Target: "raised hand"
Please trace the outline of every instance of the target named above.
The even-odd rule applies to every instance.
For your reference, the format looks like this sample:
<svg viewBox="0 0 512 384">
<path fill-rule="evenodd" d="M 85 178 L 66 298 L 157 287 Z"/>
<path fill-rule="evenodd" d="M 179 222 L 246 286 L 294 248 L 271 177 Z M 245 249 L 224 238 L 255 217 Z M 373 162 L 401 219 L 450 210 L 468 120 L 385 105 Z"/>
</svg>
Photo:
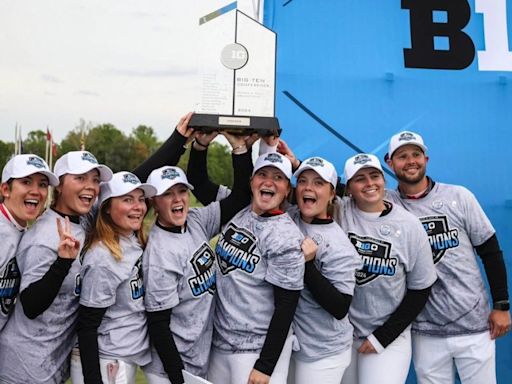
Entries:
<svg viewBox="0 0 512 384">
<path fill-rule="evenodd" d="M 58 232 L 60 240 L 57 252 L 59 257 L 66 259 L 76 259 L 79 252 L 80 245 L 80 241 L 74 238 L 71 231 L 71 224 L 68 217 L 66 216 L 63 225 L 60 218 L 56 218 Z"/>
<path fill-rule="evenodd" d="M 295 156 L 292 150 L 290 149 L 285 141 L 279 138 L 279 142 L 277 146 L 277 151 L 289 159 L 292 165 L 292 169 L 295 170 L 300 166 L 300 162 Z"/>
<path fill-rule="evenodd" d="M 246 141 L 244 136 L 236 135 L 223 131 L 222 134 L 227 140 L 230 144 L 234 153 L 243 153 L 247 152 L 247 148 Z"/>
<path fill-rule="evenodd" d="M 257 133 L 253 133 L 253 134 L 246 136 L 244 136 L 244 139 L 246 146 L 248 149 L 252 147 L 252 146 L 260 137 Z"/>
<path fill-rule="evenodd" d="M 193 128 L 188 127 L 188 125 L 193 114 L 194 113 L 190 112 L 189 113 L 181 118 L 178 123 L 176 127 L 176 128 L 180 134 L 188 138 L 187 143 L 191 140 L 193 136 L 194 130 Z"/>
<path fill-rule="evenodd" d="M 194 149 L 201 151 L 202 150 L 206 150 L 211 141 L 214 140 L 218 133 L 217 131 L 207 132 L 209 133 L 197 131 L 194 135 L 195 142 L 194 147 Z"/>
</svg>

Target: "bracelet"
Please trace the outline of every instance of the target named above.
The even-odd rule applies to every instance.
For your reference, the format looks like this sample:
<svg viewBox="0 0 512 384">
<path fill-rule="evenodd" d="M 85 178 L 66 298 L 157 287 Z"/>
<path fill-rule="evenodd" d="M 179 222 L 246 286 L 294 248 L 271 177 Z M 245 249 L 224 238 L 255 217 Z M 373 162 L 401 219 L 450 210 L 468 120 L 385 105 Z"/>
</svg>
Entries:
<svg viewBox="0 0 512 384">
<path fill-rule="evenodd" d="M 210 144 L 205 145 L 201 143 L 196 139 L 194 139 L 194 142 L 201 147 L 205 149 L 209 147 L 207 146 Z"/>
<path fill-rule="evenodd" d="M 246 143 L 242 144 L 232 148 L 232 153 L 234 154 L 238 154 L 245 153 L 247 150 Z M 244 151 L 241 151 L 242 150 Z"/>
</svg>

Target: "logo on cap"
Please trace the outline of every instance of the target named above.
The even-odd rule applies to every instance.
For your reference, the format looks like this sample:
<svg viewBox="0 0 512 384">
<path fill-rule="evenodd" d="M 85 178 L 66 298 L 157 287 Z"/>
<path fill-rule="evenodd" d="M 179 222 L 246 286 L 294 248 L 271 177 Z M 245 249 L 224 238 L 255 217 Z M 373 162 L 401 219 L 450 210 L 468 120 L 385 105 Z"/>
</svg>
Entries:
<svg viewBox="0 0 512 384">
<path fill-rule="evenodd" d="M 180 175 L 176 170 L 171 168 L 167 168 L 162 171 L 161 178 L 164 179 L 168 179 L 172 180 L 181 176 Z"/>
<path fill-rule="evenodd" d="M 318 166 L 320 167 L 324 167 L 324 163 L 323 159 L 315 157 L 314 157 L 310 159 L 305 163 L 308 165 L 310 165 L 314 167 Z"/>
<path fill-rule="evenodd" d="M 399 135 L 398 141 L 409 141 L 416 140 L 416 138 L 413 133 L 407 132 L 405 132 Z"/>
<path fill-rule="evenodd" d="M 122 181 L 125 183 L 138 184 L 140 184 L 140 180 L 134 175 L 130 173 L 126 173 L 128 174 L 124 174 L 123 177 Z"/>
<path fill-rule="evenodd" d="M 81 159 L 85 161 L 87 161 L 93 164 L 98 164 L 98 162 L 94 156 L 90 153 L 88 152 L 84 152 L 82 155 Z"/>
<path fill-rule="evenodd" d="M 360 155 L 355 156 L 354 161 L 354 165 L 357 164 L 361 164 L 363 165 L 369 162 L 371 162 L 371 160 L 368 155 L 364 154 L 360 154 Z"/>
<path fill-rule="evenodd" d="M 38 157 L 32 156 L 33 157 L 29 157 L 27 161 L 27 165 L 31 165 L 37 168 L 46 168 L 46 167 L 42 159 Z"/>
<path fill-rule="evenodd" d="M 270 153 L 263 159 L 266 161 L 268 161 L 272 163 L 283 163 L 283 161 L 281 157 L 278 154 L 274 153 Z"/>
</svg>

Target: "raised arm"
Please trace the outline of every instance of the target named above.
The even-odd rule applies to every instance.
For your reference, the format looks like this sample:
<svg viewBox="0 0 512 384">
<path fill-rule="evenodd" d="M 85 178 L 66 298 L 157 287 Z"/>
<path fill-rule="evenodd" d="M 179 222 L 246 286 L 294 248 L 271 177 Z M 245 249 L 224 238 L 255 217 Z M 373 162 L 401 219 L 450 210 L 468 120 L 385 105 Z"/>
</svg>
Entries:
<svg viewBox="0 0 512 384">
<path fill-rule="evenodd" d="M 162 145 L 158 150 L 141 164 L 132 171 L 140 180 L 146 180 L 149 175 L 153 170 L 161 167 L 167 165 L 173 166 L 177 164 L 181 156 L 185 151 L 187 142 L 192 139 L 194 130 L 188 126 L 192 114 L 191 112 L 181 118 L 172 134 Z"/>
</svg>

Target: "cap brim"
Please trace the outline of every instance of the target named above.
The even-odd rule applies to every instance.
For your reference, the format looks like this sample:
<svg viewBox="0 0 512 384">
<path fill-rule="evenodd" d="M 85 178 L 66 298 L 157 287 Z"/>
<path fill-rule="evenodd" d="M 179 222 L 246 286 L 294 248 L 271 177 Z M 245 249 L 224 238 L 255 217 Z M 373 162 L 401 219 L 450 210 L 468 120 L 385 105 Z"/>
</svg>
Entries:
<svg viewBox="0 0 512 384">
<path fill-rule="evenodd" d="M 186 183 L 182 181 L 180 181 L 175 183 L 167 185 L 163 185 L 159 188 L 155 188 L 156 192 L 154 195 L 155 196 L 159 196 L 163 194 L 166 191 L 176 185 L 181 184 L 185 185 L 189 190 L 194 190 L 194 188 L 190 183 Z"/>
</svg>

